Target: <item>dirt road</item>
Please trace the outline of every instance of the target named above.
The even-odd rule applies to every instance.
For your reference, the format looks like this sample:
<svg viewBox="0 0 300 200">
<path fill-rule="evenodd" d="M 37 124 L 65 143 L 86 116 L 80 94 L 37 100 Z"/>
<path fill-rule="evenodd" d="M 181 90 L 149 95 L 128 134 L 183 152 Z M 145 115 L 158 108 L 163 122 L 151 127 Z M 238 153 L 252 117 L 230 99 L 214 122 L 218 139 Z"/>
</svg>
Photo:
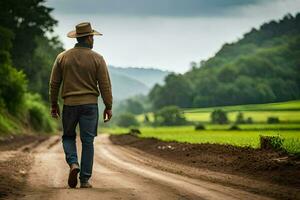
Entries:
<svg viewBox="0 0 300 200">
<path fill-rule="evenodd" d="M 19 150 L 30 150 L 31 154 L 34 158 L 34 162 L 27 176 L 26 185 L 22 190 L 18 197 L 8 197 L 8 199 L 23 199 L 27 200 L 38 199 L 45 199 L 66 200 L 70 199 L 74 200 L 79 199 L 137 199 L 150 200 L 162 199 L 166 200 L 171 199 L 181 200 L 188 199 L 252 199 L 269 199 L 269 198 L 241 190 L 198 179 L 190 178 L 157 169 L 152 167 L 144 162 L 144 156 L 121 146 L 112 144 L 107 135 L 100 135 L 96 138 L 95 145 L 95 155 L 93 177 L 91 181 L 94 187 L 91 189 L 68 189 L 67 184 L 68 167 L 65 161 L 59 136 L 51 137 L 50 139 L 30 144 Z"/>
</svg>

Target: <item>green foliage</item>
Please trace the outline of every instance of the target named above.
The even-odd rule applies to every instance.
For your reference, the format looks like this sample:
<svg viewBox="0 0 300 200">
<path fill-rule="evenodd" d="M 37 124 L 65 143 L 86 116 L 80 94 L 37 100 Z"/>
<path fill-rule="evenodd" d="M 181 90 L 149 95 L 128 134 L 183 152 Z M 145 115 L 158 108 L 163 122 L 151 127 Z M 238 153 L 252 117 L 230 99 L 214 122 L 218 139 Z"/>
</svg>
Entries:
<svg viewBox="0 0 300 200">
<path fill-rule="evenodd" d="M 195 126 L 195 130 L 205 130 L 205 126 L 202 124 L 198 124 Z"/>
<path fill-rule="evenodd" d="M 139 124 L 134 115 L 130 113 L 122 113 L 124 114 L 120 114 L 117 118 L 116 123 L 118 126 L 124 127 L 128 127 L 132 126 L 134 127 L 139 125 Z"/>
<path fill-rule="evenodd" d="M 235 123 L 238 124 L 242 124 L 246 122 L 244 118 L 244 116 L 242 112 L 239 112 L 237 115 Z"/>
<path fill-rule="evenodd" d="M 214 110 L 211 114 L 211 123 L 216 124 L 224 124 L 228 123 L 228 120 L 227 113 L 220 109 L 216 109 L 218 110 Z"/>
<path fill-rule="evenodd" d="M 260 136 L 260 147 L 263 149 L 268 149 L 281 150 L 283 149 L 284 139 L 285 138 L 283 138 L 278 135 L 279 136 Z"/>
<path fill-rule="evenodd" d="M 49 78 L 52 68 L 53 63 L 57 55 L 63 51 L 63 44 L 59 41 L 57 37 L 48 38 L 46 37 L 40 36 L 35 39 L 37 46 L 33 53 L 32 61 L 30 67 L 31 65 L 30 73 L 27 73 L 27 78 L 28 76 L 29 82 L 28 87 L 30 91 L 34 92 L 39 93 L 44 101 L 48 101 Z"/>
<path fill-rule="evenodd" d="M 165 80 L 165 85 L 163 86 L 156 84 L 153 88 L 149 94 L 149 98 L 152 102 L 153 105 L 155 109 L 159 109 L 165 106 L 170 105 L 176 105 L 180 107 L 189 107 L 192 101 L 192 97 L 191 92 L 192 90 L 190 81 L 187 79 L 185 79 L 183 75 L 171 73 L 171 74 L 166 77 Z"/>
<path fill-rule="evenodd" d="M 48 108 L 44 105 L 42 100 L 40 96 L 37 94 L 31 94 L 27 93 L 26 96 L 26 102 L 25 100 L 26 105 L 26 109 L 28 114 L 28 118 L 31 125 L 36 131 L 51 132 L 53 132 L 56 127 L 55 128 L 56 125 L 52 119 L 51 119 Z"/>
<path fill-rule="evenodd" d="M 142 104 L 142 102 L 141 104 L 138 100 L 132 99 L 127 99 L 124 104 L 126 104 L 121 106 L 124 106 L 125 111 L 126 111 L 133 114 L 140 114 L 144 112 L 144 108 Z"/>
<path fill-rule="evenodd" d="M 259 30 L 253 29 L 237 42 L 230 44 L 225 44 L 215 56 L 205 61 L 201 61 L 199 64 L 193 63 L 191 70 L 183 75 L 177 75 L 171 74 L 165 78 L 165 85 L 158 85 L 154 86 L 149 94 L 149 98 L 156 109 L 169 105 L 176 105 L 183 108 L 192 107 L 207 107 L 227 105 L 233 105 L 252 104 L 284 101 L 296 99 L 300 99 L 300 52 L 299 48 L 300 44 L 300 13 L 295 16 L 288 15 L 278 22 L 273 21 L 262 25 Z"/>
<path fill-rule="evenodd" d="M 0 134 L 4 134 L 15 133 L 18 131 L 18 126 L 13 119 L 8 118 L 9 114 L 2 111 L 0 113 Z"/>
<path fill-rule="evenodd" d="M 182 111 L 176 106 L 168 106 L 159 110 L 154 113 L 154 124 L 157 125 L 168 125 L 166 126 L 182 125 L 187 124 L 187 122 L 184 116 Z"/>
<path fill-rule="evenodd" d="M 57 53 L 62 51 L 62 45 L 56 37 L 49 39 L 44 34 L 51 31 L 56 22 L 50 15 L 51 9 L 44 6 L 44 0 L 18 0 L 14 1 L 2 0 L 0 3 L 0 97 L 0 109 L 1 113 L 0 120 L 0 132 L 14 133 L 19 128 L 28 124 L 38 131 L 50 132 L 54 130 L 55 124 L 49 115 L 48 108 L 43 104 L 43 100 L 37 95 L 27 94 L 28 84 L 31 91 L 35 91 L 41 94 L 45 100 L 48 100 L 48 81 L 52 63 Z M 16 121 L 19 123 L 11 123 Z"/>
<path fill-rule="evenodd" d="M 27 76 L 31 73 L 32 68 L 31 64 L 33 59 L 34 51 L 37 47 L 36 38 L 37 37 L 43 36 L 45 32 L 49 32 L 53 31 L 53 27 L 58 23 L 49 15 L 52 10 L 44 5 L 45 0 L 17 0 L 13 1 L 7 0 L 0 0 L 0 25 L 10 30 L 14 33 L 14 38 L 12 42 L 12 48 L 10 52 L 12 56 L 13 64 L 19 69 L 25 70 L 24 71 Z"/>
<path fill-rule="evenodd" d="M 21 71 L 17 71 L 16 69 L 12 67 L 10 57 L 8 52 L 11 46 L 11 40 L 13 36 L 10 31 L 0 26 L 0 37 L 1 41 L 0 52 L 0 78 L 1 76 L 0 83 L 0 106 L 7 109 L 10 113 L 16 113 L 21 106 L 23 101 L 24 94 L 27 88 L 27 83 L 24 75 Z"/>
<path fill-rule="evenodd" d="M 268 117 L 267 122 L 269 124 L 275 124 L 280 122 L 278 117 Z"/>
</svg>

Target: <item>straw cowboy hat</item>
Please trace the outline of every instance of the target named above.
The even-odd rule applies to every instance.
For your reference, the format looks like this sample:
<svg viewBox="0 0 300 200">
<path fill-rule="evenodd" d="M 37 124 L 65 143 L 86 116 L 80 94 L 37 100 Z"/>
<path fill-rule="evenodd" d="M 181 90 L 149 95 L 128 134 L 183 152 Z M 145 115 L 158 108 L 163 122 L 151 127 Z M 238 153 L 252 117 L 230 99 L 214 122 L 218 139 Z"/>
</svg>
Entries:
<svg viewBox="0 0 300 200">
<path fill-rule="evenodd" d="M 79 23 L 81 24 L 76 25 L 76 30 L 70 31 L 67 35 L 67 37 L 71 38 L 84 37 L 82 36 L 93 35 L 103 35 L 103 34 L 97 31 L 92 29 L 91 24 L 88 22 L 82 22 L 84 23 Z"/>
</svg>

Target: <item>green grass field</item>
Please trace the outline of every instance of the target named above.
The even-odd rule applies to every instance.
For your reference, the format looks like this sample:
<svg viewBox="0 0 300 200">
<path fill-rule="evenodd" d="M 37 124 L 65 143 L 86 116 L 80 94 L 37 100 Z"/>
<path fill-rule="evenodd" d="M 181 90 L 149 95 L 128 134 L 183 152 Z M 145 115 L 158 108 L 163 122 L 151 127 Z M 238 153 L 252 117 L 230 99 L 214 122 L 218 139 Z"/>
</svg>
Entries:
<svg viewBox="0 0 300 200">
<path fill-rule="evenodd" d="M 284 139 L 283 148 L 287 150 L 290 153 L 300 153 L 300 100 L 296 101 L 293 101 L 278 103 L 251 105 L 231 106 L 208 108 L 186 109 L 183 110 L 185 116 L 188 121 L 197 122 L 202 122 L 205 126 L 205 130 L 196 131 L 193 126 L 160 127 L 146 127 L 142 125 L 138 128 L 142 133 L 139 137 L 152 137 L 167 141 L 173 141 L 193 143 L 207 143 L 228 144 L 237 146 L 257 148 L 260 146 L 260 136 L 279 136 Z M 210 124 L 210 114 L 215 108 L 220 108 L 227 111 L 228 117 L 231 123 L 227 125 L 220 125 Z M 229 130 L 236 118 L 237 112 L 241 112 L 244 114 L 244 118 L 251 117 L 254 123 L 252 124 L 242 124 L 237 126 L 241 129 L 239 130 Z M 103 128 L 99 131 L 114 134 L 128 133 L 130 129 L 116 127 L 114 128 Z M 281 122 L 278 124 L 267 124 L 267 117 L 278 117 Z M 137 117 L 138 121 L 142 123 L 144 119 L 144 115 L 138 115 Z M 148 113 L 151 122 L 153 119 L 153 113 Z"/>
<path fill-rule="evenodd" d="M 300 153 L 300 131 L 291 130 L 273 131 L 275 130 L 253 131 L 240 131 L 218 130 L 209 130 L 195 131 L 193 126 L 181 126 L 179 127 L 143 127 L 139 129 L 141 133 L 140 137 L 147 137 L 145 138 L 153 137 L 165 141 L 173 141 L 193 143 L 207 143 L 228 144 L 236 146 L 258 148 L 260 145 L 259 139 L 260 135 L 269 136 L 279 136 L 285 139 L 283 145 L 284 149 L 291 153 Z M 119 134 L 128 133 L 130 129 L 122 128 L 103 128 L 99 131 L 112 134 Z"/>
<path fill-rule="evenodd" d="M 221 109 L 227 112 L 228 117 L 230 122 L 235 122 L 238 112 L 242 112 L 246 120 L 249 117 L 251 117 L 254 123 L 266 123 L 269 116 L 270 117 L 278 117 L 281 123 L 300 123 L 300 100 L 295 101 L 291 101 L 279 103 L 259 104 L 248 105 L 230 106 L 219 107 L 203 108 L 183 109 L 184 115 L 188 121 L 206 123 L 210 123 L 210 115 L 213 110 L 217 109 Z M 139 122 L 143 122 L 144 118 L 144 115 L 138 115 L 137 118 Z M 153 121 L 153 113 L 148 113 L 150 121 Z"/>
</svg>

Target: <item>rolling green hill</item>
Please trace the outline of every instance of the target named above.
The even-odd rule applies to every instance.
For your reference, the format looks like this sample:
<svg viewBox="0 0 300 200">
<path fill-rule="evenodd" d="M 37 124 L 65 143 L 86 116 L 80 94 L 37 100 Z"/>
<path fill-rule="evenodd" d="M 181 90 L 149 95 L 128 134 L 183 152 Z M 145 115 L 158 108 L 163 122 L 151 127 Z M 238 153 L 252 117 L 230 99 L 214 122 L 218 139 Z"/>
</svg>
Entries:
<svg viewBox="0 0 300 200">
<path fill-rule="evenodd" d="M 244 35 L 242 39 L 231 44 L 225 44 L 215 56 L 207 60 L 194 65 L 192 69 L 183 75 L 171 74 L 166 77 L 164 85 L 155 85 L 150 92 L 149 97 L 155 109 L 170 105 L 176 105 L 185 108 L 251 104 L 286 101 L 300 98 L 300 13 L 295 16 L 289 15 L 280 20 L 263 24 L 259 29 L 253 29 Z"/>
</svg>

